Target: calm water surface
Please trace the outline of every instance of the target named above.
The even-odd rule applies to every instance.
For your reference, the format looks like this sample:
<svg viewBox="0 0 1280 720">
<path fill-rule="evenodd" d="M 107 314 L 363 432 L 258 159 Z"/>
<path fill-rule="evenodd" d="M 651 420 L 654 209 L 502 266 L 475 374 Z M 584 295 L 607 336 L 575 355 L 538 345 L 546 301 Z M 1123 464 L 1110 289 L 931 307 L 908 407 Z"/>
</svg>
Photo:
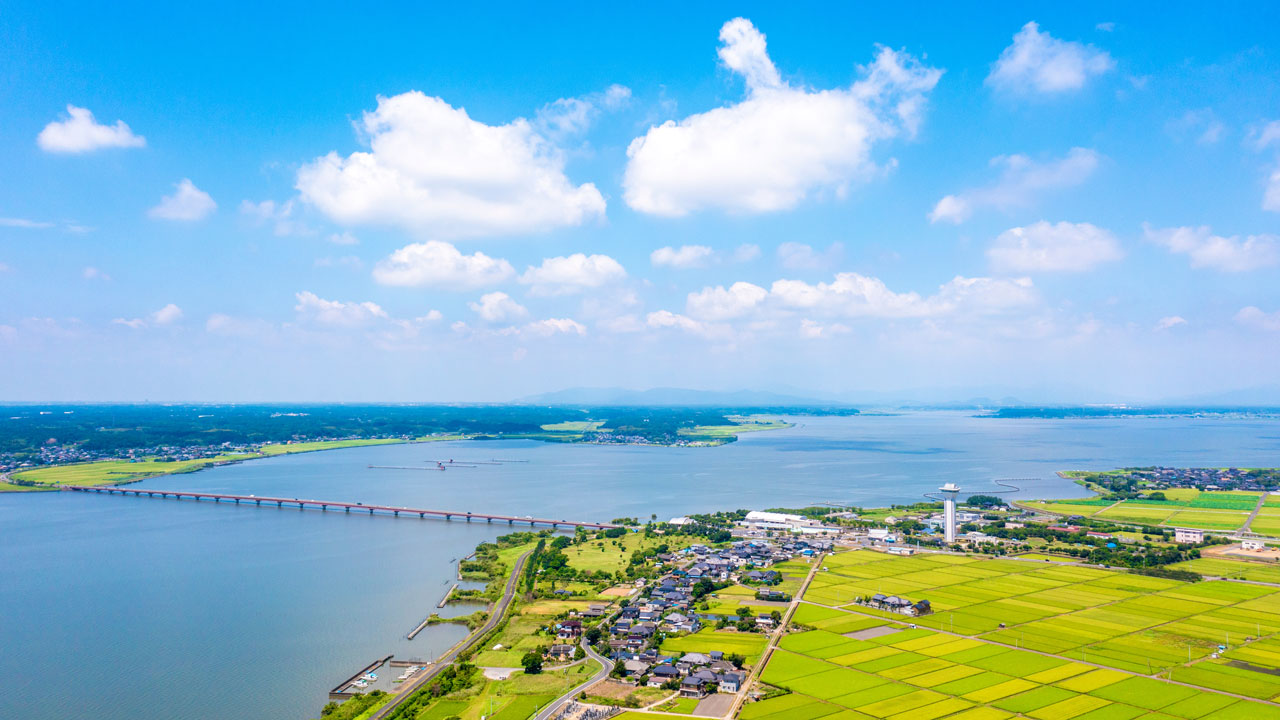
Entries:
<svg viewBox="0 0 1280 720">
<path fill-rule="evenodd" d="M 0 496 L 0 674 L 8 684 L 0 694 L 0 718 L 130 720 L 316 717 L 328 689 L 373 659 L 386 656 L 433 658 L 464 634 L 457 626 L 434 626 L 410 642 L 402 636 L 430 612 L 453 579 L 453 561 L 507 526 L 60 493 Z M 1053 475 L 1059 469 L 1106 469 L 1127 464 L 1280 466 L 1280 422 L 1212 419 L 994 420 L 953 413 L 919 413 L 888 417 L 799 418 L 795 429 L 744 435 L 740 442 L 714 449 L 587 446 L 505 441 L 382 446 L 265 459 L 134 485 L 243 494 L 276 495 L 584 520 L 677 515 L 691 512 L 837 501 L 869 506 L 910 501 L 950 480 L 973 492 L 995 489 L 995 478 L 1019 478 L 1020 497 L 1072 497 L 1080 490 Z M 528 462 L 438 472 L 372 469 L 368 465 L 424 466 L 448 458 L 464 460 L 516 459 Z"/>
</svg>

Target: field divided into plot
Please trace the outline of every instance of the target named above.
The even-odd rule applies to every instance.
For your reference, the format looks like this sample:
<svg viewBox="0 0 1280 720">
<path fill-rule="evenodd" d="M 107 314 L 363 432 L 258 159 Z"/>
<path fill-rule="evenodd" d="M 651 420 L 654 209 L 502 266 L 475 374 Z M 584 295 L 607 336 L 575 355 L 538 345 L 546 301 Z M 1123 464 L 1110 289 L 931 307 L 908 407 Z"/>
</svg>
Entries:
<svg viewBox="0 0 1280 720">
<path fill-rule="evenodd" d="M 1280 584 L 1280 563 L 1263 563 L 1215 558 L 1200 558 L 1172 565 L 1171 569 L 1192 571 L 1205 576 L 1231 578 Z"/>
<path fill-rule="evenodd" d="M 765 669 L 761 680 L 792 691 L 790 695 L 745 707 L 742 717 L 754 720 L 875 718 L 993 720 L 1022 716 L 1039 720 L 1280 719 L 1280 707 L 1175 684 L 1182 683 L 1267 701 L 1280 696 L 1280 659 L 1280 595 L 1276 588 L 1227 582 L 1186 583 L 1102 569 L 1013 560 L 930 554 L 902 557 L 857 550 L 827 557 L 792 621 L 808 630 L 784 636 Z M 849 604 L 857 597 L 878 592 L 931 601 L 937 610 L 931 617 L 907 618 Z M 1209 658 L 1220 642 L 1231 647 L 1220 659 Z"/>
<path fill-rule="evenodd" d="M 1199 528 L 1212 531 L 1229 532 L 1239 530 L 1255 507 L 1261 493 L 1237 491 L 1201 491 L 1193 489 L 1172 489 L 1164 491 L 1167 500 L 1132 499 L 1119 502 L 1098 498 L 1034 502 L 1029 504 L 1034 507 L 1065 516 L 1078 515 L 1116 522 L 1181 527 Z M 1253 531 L 1265 534 L 1280 535 L 1280 500 L 1273 502 L 1273 496 L 1268 496 L 1263 508 L 1251 527 Z"/>
</svg>

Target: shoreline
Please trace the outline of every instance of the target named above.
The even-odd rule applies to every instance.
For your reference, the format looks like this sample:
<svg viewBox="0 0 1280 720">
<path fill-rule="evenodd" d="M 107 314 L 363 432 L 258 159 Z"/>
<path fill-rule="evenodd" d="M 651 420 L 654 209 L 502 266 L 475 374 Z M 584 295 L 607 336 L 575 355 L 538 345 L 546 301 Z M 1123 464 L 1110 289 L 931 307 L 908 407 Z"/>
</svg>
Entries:
<svg viewBox="0 0 1280 720">
<path fill-rule="evenodd" d="M 690 443 L 630 442 L 601 442 L 577 439 L 555 440 L 535 437 L 499 436 L 479 434 L 432 437 L 428 436 L 411 439 L 387 438 L 372 438 L 364 440 L 309 441 L 295 444 L 302 445 L 333 443 L 332 447 L 314 447 L 291 451 L 287 449 L 277 452 L 262 452 L 261 448 L 288 448 L 292 443 L 269 443 L 252 453 L 245 453 L 242 457 L 212 458 L 172 462 L 193 464 L 165 471 L 123 477 L 118 480 L 40 483 L 15 477 L 24 474 L 62 468 L 88 467 L 97 464 L 131 462 L 125 458 L 106 458 L 87 462 L 45 465 L 0 473 L 0 493 L 48 492 L 60 490 L 63 485 L 72 484 L 102 486 L 120 486 L 155 478 L 197 472 L 206 469 L 279 456 L 384 445 L 421 444 L 440 442 L 499 440 L 527 440 L 601 446 L 685 448 L 702 448 L 721 447 L 739 440 L 736 433 L 721 438 Z M 748 422 L 739 433 L 761 432 L 794 428 L 797 424 L 789 423 L 776 427 L 751 427 Z"/>
</svg>

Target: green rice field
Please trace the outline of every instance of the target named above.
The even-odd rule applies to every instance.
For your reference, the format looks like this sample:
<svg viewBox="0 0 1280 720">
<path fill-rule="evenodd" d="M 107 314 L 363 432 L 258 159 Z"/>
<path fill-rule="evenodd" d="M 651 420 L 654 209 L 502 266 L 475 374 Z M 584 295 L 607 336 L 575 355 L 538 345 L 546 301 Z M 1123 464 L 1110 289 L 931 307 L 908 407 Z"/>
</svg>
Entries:
<svg viewBox="0 0 1280 720">
<path fill-rule="evenodd" d="M 903 720 L 1002 720 L 1019 716 L 1039 720 L 1280 720 L 1280 641 L 1280 588 L 1225 581 L 1189 583 L 1104 569 L 1024 560 L 936 554 L 901 557 L 860 550 L 828 556 L 792 618 L 797 630 L 783 636 L 764 669 L 760 680 L 791 693 L 742 707 L 744 720 L 856 720 L 864 717 Z M 882 612 L 855 603 L 856 598 L 878 592 L 931 602 L 936 612 L 918 619 Z"/>
<path fill-rule="evenodd" d="M 1026 504 L 1037 509 L 1065 516 L 1077 515 L 1115 522 L 1161 526 L 1198 528 L 1211 531 L 1229 532 L 1241 529 L 1263 493 L 1238 491 L 1204 491 L 1188 488 L 1163 490 L 1167 499 L 1162 501 L 1139 498 L 1117 502 L 1101 498 L 1075 499 L 1060 501 L 1039 501 Z M 1280 497 L 1269 496 L 1250 529 L 1255 532 L 1280 536 Z"/>
</svg>

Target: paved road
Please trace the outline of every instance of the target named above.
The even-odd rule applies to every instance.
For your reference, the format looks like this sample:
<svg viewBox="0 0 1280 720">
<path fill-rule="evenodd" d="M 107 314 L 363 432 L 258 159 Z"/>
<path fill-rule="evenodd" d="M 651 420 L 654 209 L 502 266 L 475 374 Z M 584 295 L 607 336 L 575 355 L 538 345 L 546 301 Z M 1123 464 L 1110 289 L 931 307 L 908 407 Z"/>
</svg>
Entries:
<svg viewBox="0 0 1280 720">
<path fill-rule="evenodd" d="M 771 632 L 765 649 L 760 658 L 742 684 L 740 690 L 734 697 L 734 701 L 725 717 L 731 718 L 736 716 L 745 701 L 753 683 L 762 673 L 796 611 L 804 594 L 827 557 L 823 554 L 819 554 L 813 557 L 813 565 L 801 586 L 795 593 L 789 607 L 778 626 Z"/>
<path fill-rule="evenodd" d="M 534 717 L 533 720 L 548 720 L 558 713 L 563 706 L 585 688 L 603 680 L 608 677 L 613 667 L 613 663 L 599 654 L 584 640 L 581 645 L 587 653 L 588 657 L 601 663 L 602 668 L 596 675 L 571 689 L 551 703 Z"/>
<path fill-rule="evenodd" d="M 1269 494 L 1264 492 L 1260 496 L 1256 505 L 1244 524 L 1239 530 L 1239 532 L 1250 532 L 1252 524 L 1262 509 Z"/>
<path fill-rule="evenodd" d="M 475 632 L 466 640 L 455 647 L 439 659 L 430 671 L 410 681 L 411 685 L 393 697 L 391 701 L 371 716 L 369 720 L 383 720 L 391 715 L 396 708 L 437 676 L 456 659 L 461 652 L 470 647 L 495 628 L 504 616 L 514 596 L 526 562 L 532 550 L 519 557 L 506 583 L 503 595 L 490 612 L 489 618 L 482 627 Z"/>
</svg>

